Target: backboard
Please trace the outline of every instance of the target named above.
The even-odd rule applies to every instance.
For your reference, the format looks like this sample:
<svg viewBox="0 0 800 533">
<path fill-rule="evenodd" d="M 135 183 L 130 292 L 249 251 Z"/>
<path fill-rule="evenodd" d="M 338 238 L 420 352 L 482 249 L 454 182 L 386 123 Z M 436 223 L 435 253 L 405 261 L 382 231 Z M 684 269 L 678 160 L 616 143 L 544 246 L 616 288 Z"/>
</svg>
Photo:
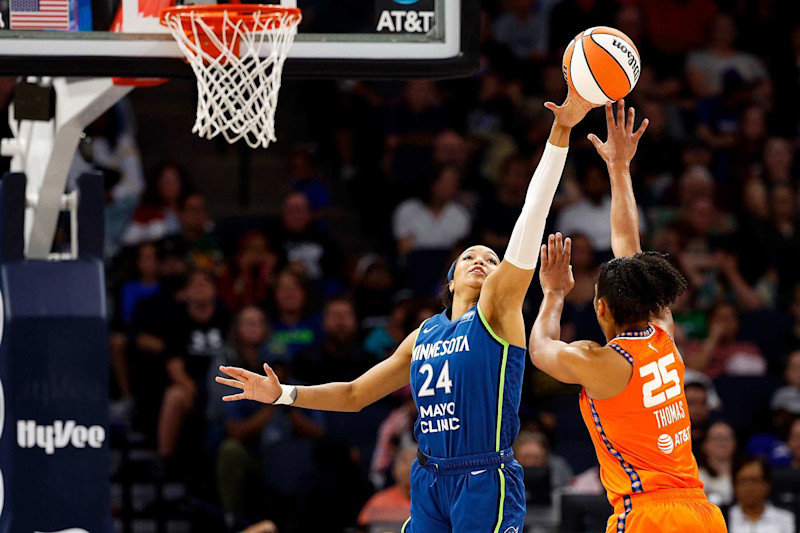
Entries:
<svg viewBox="0 0 800 533">
<path fill-rule="evenodd" d="M 301 8 L 303 20 L 285 66 L 285 76 L 311 78 L 403 78 L 426 77 L 438 78 L 466 76 L 478 67 L 479 0 L 269 0 L 261 2 Z M 15 75 L 87 76 L 188 77 L 192 75 L 172 37 L 157 21 L 160 9 L 174 4 L 174 0 L 0 0 L 0 13 L 4 27 L 0 31 L 0 74 Z"/>
</svg>

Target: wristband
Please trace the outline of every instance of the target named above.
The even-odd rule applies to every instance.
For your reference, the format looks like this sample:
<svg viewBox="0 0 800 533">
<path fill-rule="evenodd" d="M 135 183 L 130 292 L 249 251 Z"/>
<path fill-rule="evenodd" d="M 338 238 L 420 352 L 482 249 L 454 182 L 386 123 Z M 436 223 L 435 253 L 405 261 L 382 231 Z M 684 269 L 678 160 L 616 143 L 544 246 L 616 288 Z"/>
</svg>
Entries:
<svg viewBox="0 0 800 533">
<path fill-rule="evenodd" d="M 282 392 L 280 396 L 273 402 L 273 405 L 292 405 L 295 401 L 297 394 L 297 387 L 292 385 L 285 385 L 281 385 Z"/>
</svg>

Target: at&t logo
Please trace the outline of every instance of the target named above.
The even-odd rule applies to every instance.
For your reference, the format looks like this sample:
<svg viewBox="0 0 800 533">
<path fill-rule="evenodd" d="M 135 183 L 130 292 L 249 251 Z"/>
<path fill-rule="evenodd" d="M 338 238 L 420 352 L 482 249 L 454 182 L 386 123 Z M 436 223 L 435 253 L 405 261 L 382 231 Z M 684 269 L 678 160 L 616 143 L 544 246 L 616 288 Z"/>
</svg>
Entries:
<svg viewBox="0 0 800 533">
<path fill-rule="evenodd" d="M 435 12 L 431 9 L 426 9 L 427 6 L 413 6 L 421 0 L 392 0 L 391 3 L 384 0 L 377 2 L 379 15 L 376 28 L 376 32 L 395 33 L 428 33 L 434 28 Z"/>
<path fill-rule="evenodd" d="M 667 434 L 663 434 L 658 437 L 657 443 L 659 448 L 661 452 L 668 455 L 672 453 L 674 449 L 674 445 L 673 440 L 671 436 Z"/>
</svg>

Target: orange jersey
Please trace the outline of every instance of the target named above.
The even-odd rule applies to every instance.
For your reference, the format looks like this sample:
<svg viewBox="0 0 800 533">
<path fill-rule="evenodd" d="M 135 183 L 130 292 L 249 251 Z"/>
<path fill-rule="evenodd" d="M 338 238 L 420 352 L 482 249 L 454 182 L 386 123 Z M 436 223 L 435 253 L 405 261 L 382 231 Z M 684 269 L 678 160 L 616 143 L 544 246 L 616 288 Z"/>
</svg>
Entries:
<svg viewBox="0 0 800 533">
<path fill-rule="evenodd" d="M 630 496 L 665 489 L 702 489 L 697 464 L 691 449 L 690 421 L 683 385 L 685 367 L 676 347 L 668 333 L 655 324 L 650 324 L 646 330 L 624 334 L 612 340 L 608 346 L 614 349 L 632 365 L 633 373 L 629 383 L 620 394 L 608 400 L 592 400 L 583 389 L 580 396 L 581 412 L 592 438 L 601 469 L 601 479 L 612 505 L 630 502 Z"/>
</svg>

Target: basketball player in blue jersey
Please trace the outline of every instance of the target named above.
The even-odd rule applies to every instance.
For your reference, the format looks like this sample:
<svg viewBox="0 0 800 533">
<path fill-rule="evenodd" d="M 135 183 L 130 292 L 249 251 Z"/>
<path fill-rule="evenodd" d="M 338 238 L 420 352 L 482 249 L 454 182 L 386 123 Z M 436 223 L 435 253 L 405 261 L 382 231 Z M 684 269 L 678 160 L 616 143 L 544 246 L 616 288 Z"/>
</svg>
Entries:
<svg viewBox="0 0 800 533">
<path fill-rule="evenodd" d="M 222 399 L 228 401 L 247 399 L 320 410 L 355 412 L 409 383 L 419 412 L 414 432 L 420 450 L 411 471 L 411 515 L 402 528 L 403 533 L 521 533 L 524 524 L 525 504 L 522 469 L 514 460 L 511 448 L 519 429 L 518 413 L 526 350 L 522 304 L 536 267 L 546 218 L 565 163 L 570 131 L 593 106 L 571 92 L 562 106 L 544 104 L 556 115 L 546 148 L 529 185 L 522 212 L 514 227 L 503 261 L 487 246 L 471 246 L 460 254 L 446 276 L 449 294 L 445 311 L 425 321 L 402 342 L 394 354 L 352 382 L 305 386 L 281 385 L 269 365 L 264 365 L 266 377 L 235 367 L 219 367 L 230 379 L 217 376 L 216 381 L 242 390 Z"/>
</svg>

